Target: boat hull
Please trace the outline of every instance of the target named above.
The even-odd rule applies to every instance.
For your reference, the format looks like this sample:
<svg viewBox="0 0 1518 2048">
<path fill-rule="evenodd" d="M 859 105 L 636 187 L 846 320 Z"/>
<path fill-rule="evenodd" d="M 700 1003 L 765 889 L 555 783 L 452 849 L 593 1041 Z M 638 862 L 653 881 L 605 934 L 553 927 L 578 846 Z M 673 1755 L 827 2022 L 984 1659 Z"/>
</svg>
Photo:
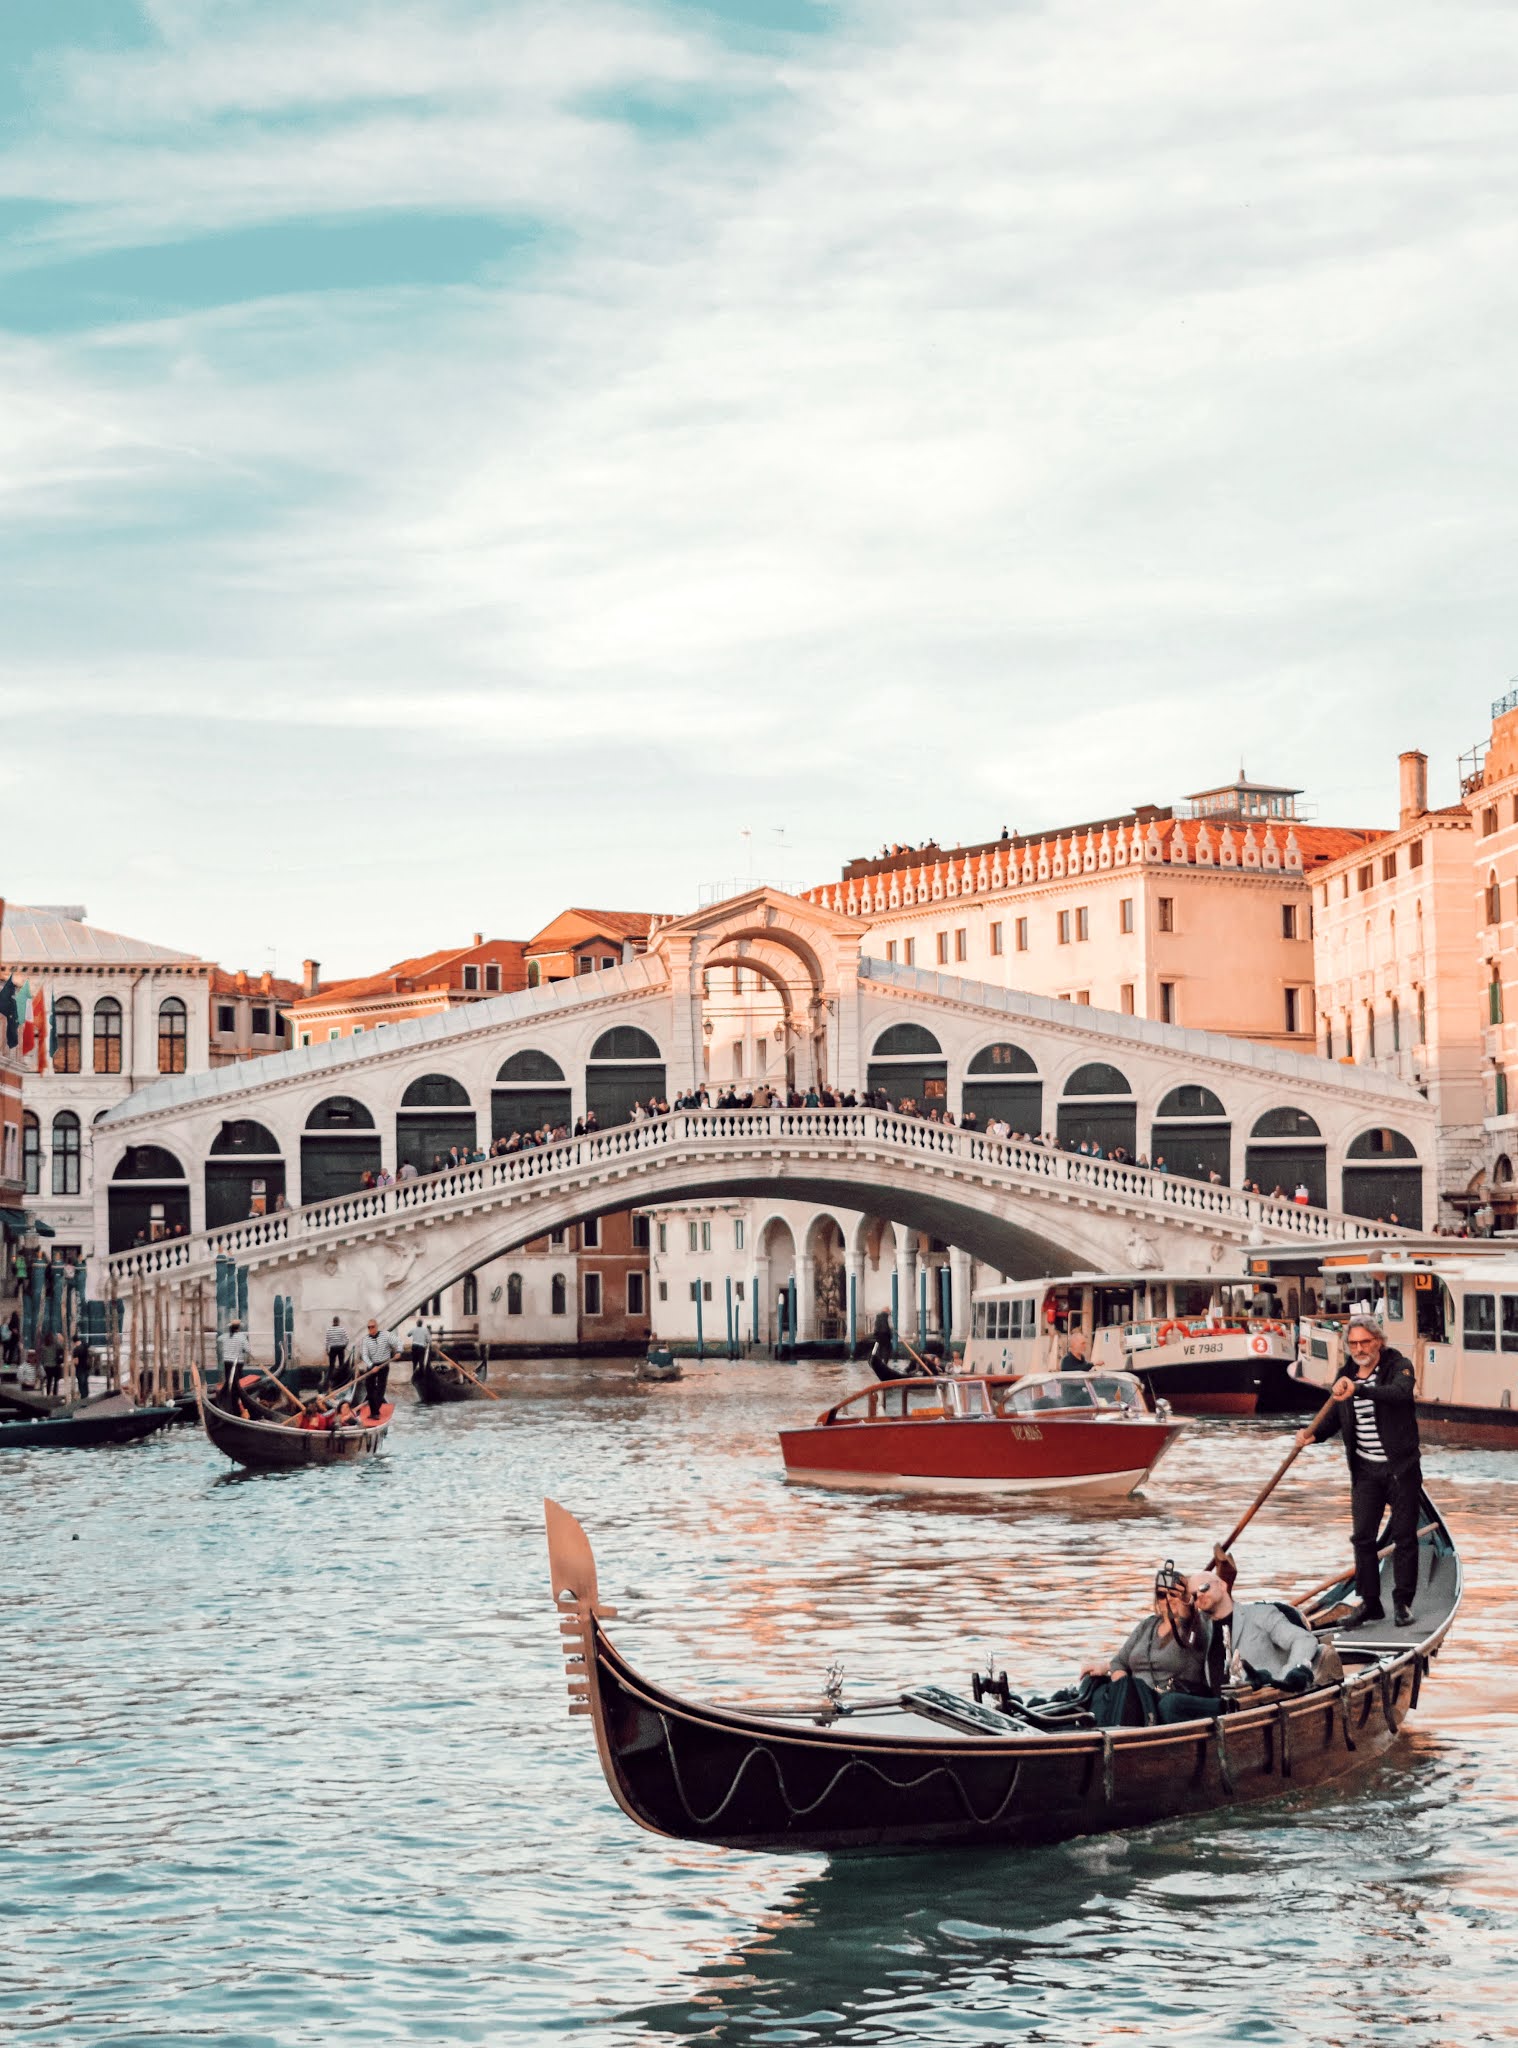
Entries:
<svg viewBox="0 0 1518 2048">
<path fill-rule="evenodd" d="M 490 1397 L 468 1373 L 452 1372 L 429 1361 L 412 1369 L 412 1384 L 419 1400 L 426 1405 L 442 1405 L 463 1402 L 487 1401 Z"/>
<path fill-rule="evenodd" d="M 87 1448 L 138 1441 L 179 1420 L 177 1406 L 167 1405 L 138 1408 L 120 1408 L 96 1415 L 85 1411 L 0 1423 L 0 1448 Z"/>
<path fill-rule="evenodd" d="M 1135 1492 L 1180 1432 L 1178 1426 L 1148 1420 L 959 1420 L 897 1421 L 822 1424 L 779 1433 L 788 1481 L 855 1490 L 1029 1492 L 1062 1491 L 1121 1496 Z"/>
<path fill-rule="evenodd" d="M 202 1403 L 202 1419 L 208 1438 L 221 1453 L 237 1464 L 250 1468 L 286 1468 L 356 1462 L 377 1454 L 383 1444 L 394 1408 L 388 1402 L 383 1405 L 378 1423 L 330 1431 L 304 1430 L 231 1416 L 209 1399 Z"/>
</svg>

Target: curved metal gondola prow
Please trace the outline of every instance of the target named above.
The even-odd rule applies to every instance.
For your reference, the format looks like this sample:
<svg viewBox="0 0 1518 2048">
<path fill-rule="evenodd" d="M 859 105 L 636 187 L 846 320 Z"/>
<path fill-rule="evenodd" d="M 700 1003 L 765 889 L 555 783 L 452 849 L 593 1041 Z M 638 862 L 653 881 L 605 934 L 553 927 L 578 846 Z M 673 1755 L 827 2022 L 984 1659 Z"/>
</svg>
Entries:
<svg viewBox="0 0 1518 2048">
<path fill-rule="evenodd" d="M 597 1610 L 598 1595 L 597 1574 L 592 1546 L 582 1526 L 574 1516 L 553 1500 L 545 1497 L 544 1510 L 552 1588 L 555 1601 L 562 1605 L 566 1600 L 585 1604 L 593 1611 Z"/>
</svg>

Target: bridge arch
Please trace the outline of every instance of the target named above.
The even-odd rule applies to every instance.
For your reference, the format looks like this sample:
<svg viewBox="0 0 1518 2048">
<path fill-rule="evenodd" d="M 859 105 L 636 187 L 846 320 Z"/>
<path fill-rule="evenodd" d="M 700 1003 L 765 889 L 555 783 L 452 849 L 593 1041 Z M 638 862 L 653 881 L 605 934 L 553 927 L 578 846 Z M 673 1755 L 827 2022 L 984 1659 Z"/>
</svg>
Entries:
<svg viewBox="0 0 1518 2048">
<path fill-rule="evenodd" d="M 381 1139 L 372 1113 L 364 1102 L 353 1095 L 336 1094 L 320 1099 L 309 1112 L 300 1138 L 301 1202 L 323 1201 L 354 1192 L 361 1186 L 364 1174 L 377 1175 L 382 1163 Z"/>
<path fill-rule="evenodd" d="M 1401 1130 L 1382 1124 L 1362 1130 L 1347 1145 L 1342 1173 L 1342 1200 L 1345 1213 L 1355 1215 L 1416 1228 L 1422 1228 L 1422 1170 L 1415 1145 Z"/>
<path fill-rule="evenodd" d="M 1269 1196 L 1277 1186 L 1290 1198 L 1298 1186 L 1306 1186 L 1311 1205 L 1327 1206 L 1327 1147 L 1315 1116 L 1295 1105 L 1280 1105 L 1261 1112 L 1252 1125 L 1245 1160 L 1245 1178 Z"/>
<path fill-rule="evenodd" d="M 251 1117 L 224 1120 L 212 1142 L 204 1167 L 205 1227 L 211 1230 L 252 1216 L 266 1214 L 283 1204 L 286 1192 L 286 1170 L 281 1145 L 267 1125 Z"/>
<path fill-rule="evenodd" d="M 476 1116 L 469 1092 L 453 1074 L 434 1071 L 416 1077 L 405 1087 L 396 1116 L 396 1169 L 410 1164 L 420 1173 L 427 1172 L 455 1146 L 465 1151 L 474 1149 L 477 1135 Z"/>
<path fill-rule="evenodd" d="M 491 1141 L 544 1128 L 568 1127 L 572 1120 L 572 1089 L 561 1065 L 552 1055 L 529 1046 L 512 1053 L 497 1069 L 491 1091 Z"/>
<path fill-rule="evenodd" d="M 1168 1170 L 1207 1180 L 1214 1171 L 1222 1183 L 1230 1185 L 1232 1129 L 1227 1110 L 1213 1090 L 1198 1083 L 1184 1083 L 1169 1090 L 1160 1101 L 1151 1126 L 1149 1156 L 1153 1163 L 1163 1159 Z"/>
<path fill-rule="evenodd" d="M 1064 1080 L 1057 1112 L 1058 1143 L 1072 1150 L 1099 1148 L 1109 1157 L 1119 1150 L 1131 1159 L 1137 1154 L 1137 1103 L 1126 1073 L 1109 1062 L 1087 1060 Z"/>
<path fill-rule="evenodd" d="M 948 1062 L 939 1037 L 920 1023 L 909 1021 L 891 1022 L 875 1036 L 868 1061 L 866 1085 L 877 1097 L 883 1094 L 894 1109 L 909 1101 L 922 1113 L 934 1108 L 944 1110 L 948 1105 Z"/>
</svg>

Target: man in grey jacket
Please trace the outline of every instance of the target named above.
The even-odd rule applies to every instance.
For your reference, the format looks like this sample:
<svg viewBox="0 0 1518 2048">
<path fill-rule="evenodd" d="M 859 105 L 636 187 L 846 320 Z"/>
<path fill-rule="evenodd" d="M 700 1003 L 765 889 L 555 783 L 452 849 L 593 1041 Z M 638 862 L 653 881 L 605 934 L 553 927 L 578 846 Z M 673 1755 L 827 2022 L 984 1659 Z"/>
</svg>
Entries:
<svg viewBox="0 0 1518 2048">
<path fill-rule="evenodd" d="M 1269 1686 L 1297 1693 L 1337 1676 L 1337 1653 L 1271 1601 L 1235 1604 L 1226 1574 L 1212 1567 L 1191 1575 L 1186 1585 L 1208 1630 L 1205 1662 L 1207 1693 L 1201 1694 L 1170 1693 L 1160 1698 L 1156 1716 L 1164 1723 L 1218 1714 L 1224 1686 Z"/>
</svg>

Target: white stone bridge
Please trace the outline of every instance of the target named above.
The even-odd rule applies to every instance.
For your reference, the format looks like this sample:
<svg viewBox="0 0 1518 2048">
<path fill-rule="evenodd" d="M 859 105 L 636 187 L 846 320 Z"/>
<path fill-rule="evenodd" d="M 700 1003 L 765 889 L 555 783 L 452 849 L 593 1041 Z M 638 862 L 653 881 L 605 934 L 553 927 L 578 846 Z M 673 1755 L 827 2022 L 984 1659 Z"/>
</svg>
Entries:
<svg viewBox="0 0 1518 2048">
<path fill-rule="evenodd" d="M 93 1131 L 98 1242 L 112 1244 L 107 1292 L 123 1293 L 133 1274 L 193 1280 L 226 1254 L 250 1269 L 251 1313 L 262 1322 L 274 1292 L 294 1299 L 298 1342 L 311 1347 L 333 1313 L 396 1320 L 455 1280 L 527 1240 L 596 1213 L 732 1194 L 782 1194 L 870 1212 L 958 1245 L 998 1270 L 1018 1274 L 1155 1262 L 1207 1270 L 1246 1244 L 1365 1234 L 1392 1208 L 1411 1226 L 1432 1199 L 1433 1115 L 1416 1090 L 1373 1071 L 868 960 L 857 922 L 765 890 L 663 927 L 646 954 L 614 968 L 350 1039 L 153 1085 L 109 1111 Z M 1005 1119 L 1015 1131 L 1169 1158 L 1163 1174 L 1047 1143 L 1007 1140 L 879 1110 L 682 1111 L 640 1122 L 615 1122 L 637 1100 L 692 1091 L 704 1077 L 708 977 L 729 967 L 750 970 L 779 1001 L 787 1072 L 798 1088 L 881 1089 Z M 361 1193 L 361 1172 L 544 1122 L 569 1123 L 594 1108 L 602 1130 Z M 1239 1192 L 1243 1180 L 1312 1190 L 1306 1207 Z M 288 1190 L 292 1206 L 249 1217 L 251 1188 L 269 1205 Z M 1200 1163 L 1223 1173 L 1223 1185 L 1179 1170 Z"/>
</svg>

